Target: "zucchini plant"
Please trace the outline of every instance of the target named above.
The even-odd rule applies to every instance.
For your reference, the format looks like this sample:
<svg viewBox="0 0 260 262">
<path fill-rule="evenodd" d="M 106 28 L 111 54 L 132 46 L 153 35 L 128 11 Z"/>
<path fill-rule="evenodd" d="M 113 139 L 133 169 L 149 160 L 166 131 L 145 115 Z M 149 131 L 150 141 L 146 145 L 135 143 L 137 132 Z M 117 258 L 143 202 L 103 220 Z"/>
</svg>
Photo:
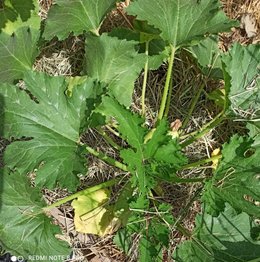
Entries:
<svg viewBox="0 0 260 262">
<path fill-rule="evenodd" d="M 228 31 L 239 23 L 227 18 L 217 0 L 138 0 L 132 1 L 125 11 L 134 18 L 131 28 L 115 28 L 108 32 L 101 33 L 101 26 L 107 14 L 116 7 L 116 0 L 56 0 L 49 10 L 47 20 L 41 21 L 38 15 L 39 7 L 36 0 L 4 0 L 0 8 L 0 133 L 1 137 L 12 141 L 7 147 L 4 154 L 4 166 L 1 170 L 0 182 L 0 241 L 4 249 L 31 262 L 37 256 L 42 256 L 42 261 L 65 261 L 71 250 L 67 243 L 56 238 L 61 231 L 47 215 L 50 209 L 70 201 L 75 213 L 74 221 L 77 231 L 102 235 L 117 231 L 114 242 L 128 254 L 131 247 L 133 234 L 139 233 L 139 261 L 163 261 L 163 252 L 169 245 L 171 229 L 175 228 L 189 239 L 178 246 L 172 258 L 178 261 L 259 261 L 260 254 L 259 227 L 257 220 L 260 216 L 260 167 L 259 163 L 260 155 L 260 80 L 259 76 L 260 45 L 243 46 L 236 43 L 225 54 L 218 49 L 217 33 Z M 208 95 L 217 102 L 221 109 L 220 113 L 200 129 L 191 133 L 185 133 L 185 127 L 173 133 L 167 119 L 172 93 L 172 72 L 176 55 L 183 49 L 188 50 L 197 61 L 202 72 L 209 77 L 224 79 L 224 88 Z M 81 35 L 85 40 L 84 66 L 81 75 L 73 77 L 53 76 L 33 70 L 33 65 L 42 47 L 42 43 L 55 37 L 62 41 L 71 36 Z M 191 234 L 171 213 L 171 206 L 155 198 L 154 194 L 160 194 L 161 182 L 173 183 L 199 183 L 204 187 L 201 193 L 202 213 L 197 215 L 195 229 Z M 190 163 L 183 150 L 227 119 L 244 122 L 248 131 L 244 136 L 234 135 L 222 145 L 221 153 L 210 158 Z M 128 174 L 114 201 L 109 201 L 111 194 L 110 187 L 119 183 L 122 178 L 118 177 L 78 192 L 79 176 L 87 173 L 86 155 L 92 155 Z M 158 69 L 164 63 L 168 64 L 167 74 L 160 105 L 152 127 L 146 125 L 146 91 L 148 71 Z M 100 132 L 117 153 L 117 159 L 112 158 L 99 150 L 81 142 L 81 136 L 91 128 L 101 129 L 106 125 L 127 144 L 122 148 L 108 133 Z M 184 178 L 178 175 L 178 171 L 217 161 L 217 166 L 211 177 Z M 41 188 L 53 189 L 57 186 L 69 190 L 70 196 L 48 206 L 42 201 Z M 141 114 L 134 113 L 131 108 L 134 84 L 143 69 L 143 78 L 141 105 Z M 30 182 L 28 173 L 35 172 L 34 187 Z M 200 95 L 191 100 L 191 113 Z M 18 85 L 22 80 L 23 86 Z"/>
</svg>

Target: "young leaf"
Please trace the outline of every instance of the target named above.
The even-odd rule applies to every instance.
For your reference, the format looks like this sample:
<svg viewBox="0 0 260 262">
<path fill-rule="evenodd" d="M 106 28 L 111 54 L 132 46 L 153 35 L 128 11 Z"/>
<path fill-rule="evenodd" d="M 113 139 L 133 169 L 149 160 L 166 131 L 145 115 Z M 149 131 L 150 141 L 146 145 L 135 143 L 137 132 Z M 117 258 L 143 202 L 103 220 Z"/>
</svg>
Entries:
<svg viewBox="0 0 260 262">
<path fill-rule="evenodd" d="M 0 217 L 0 234 L 1 242 L 6 250 L 17 256 L 22 256 L 26 259 L 30 256 L 35 256 L 37 255 L 46 256 L 46 259 L 40 261 L 49 261 L 48 257 L 49 255 L 62 257 L 58 261 L 63 261 L 69 257 L 70 250 L 68 246 L 65 242 L 58 240 L 55 236 L 62 233 L 61 232 L 58 226 L 53 225 L 51 221 L 48 217 L 41 213 L 41 209 L 44 207 L 44 203 L 40 200 L 40 191 L 29 186 L 30 183 L 27 177 L 18 173 L 9 174 L 5 171 L 3 178 L 3 183 L 0 187 L 1 202 Z"/>
<path fill-rule="evenodd" d="M 147 21 L 148 23 L 161 31 L 161 37 L 176 48 L 181 46 L 190 44 L 192 41 L 202 39 L 206 33 L 217 33 L 229 30 L 232 26 L 236 25 L 236 23 L 228 19 L 222 10 L 221 12 L 219 1 L 215 0 L 203 0 L 199 1 L 193 0 L 163 0 L 159 1 L 155 0 L 136 0 L 127 9 L 128 14 L 137 16 L 137 19 Z"/>
<path fill-rule="evenodd" d="M 213 217 L 205 213 L 196 217 L 196 227 L 191 240 L 186 241 L 178 247 L 175 253 L 175 259 L 179 262 L 198 262 L 205 261 L 209 262 L 218 261 L 226 261 L 231 262 L 244 261 L 256 261 L 260 256 L 260 241 L 254 240 L 252 233 L 254 229 L 259 230 L 259 226 L 252 222 L 250 217 L 244 212 L 239 214 L 229 205 L 227 204 L 224 212 L 217 217 Z"/>
<path fill-rule="evenodd" d="M 35 97 L 33 101 L 28 94 L 15 86 L 9 85 L 0 85 L 0 94 L 2 94 L 4 99 L 4 106 L 3 110 L 0 114 L 5 114 L 4 135 L 6 138 L 13 137 L 19 138 L 25 136 L 32 139 L 25 141 L 16 141 L 9 145 L 5 153 L 4 159 L 6 166 L 12 170 L 14 169 L 23 175 L 37 168 L 36 185 L 53 188 L 58 182 L 60 186 L 66 187 L 70 190 L 74 190 L 78 183 L 77 173 L 84 172 L 84 157 L 80 155 L 79 138 L 79 132 L 85 121 L 86 98 L 89 90 L 93 90 L 93 81 L 89 80 L 73 89 L 73 94 L 70 98 L 65 95 L 66 87 L 66 83 L 64 77 L 51 77 L 41 73 L 37 73 L 29 72 L 24 79 L 27 90 Z"/>
<path fill-rule="evenodd" d="M 231 138 L 230 142 L 225 144 L 222 151 L 222 158 L 211 181 L 207 182 L 206 189 L 203 198 L 206 203 L 208 203 L 208 211 L 214 215 L 216 215 L 223 210 L 224 202 L 227 202 L 233 206 L 236 210 L 245 212 L 251 215 L 258 216 L 260 215 L 260 207 L 253 202 L 260 200 L 260 181 L 259 176 L 260 168 L 259 164 L 260 152 L 260 147 L 252 148 L 253 143 L 252 139 L 240 137 L 236 135 Z"/>
<path fill-rule="evenodd" d="M 166 121 L 161 121 L 150 140 L 145 144 L 145 135 L 148 131 L 147 129 L 140 126 L 143 124 L 143 120 L 139 115 L 133 114 L 114 99 L 105 95 L 101 104 L 98 108 L 98 111 L 107 116 L 112 117 L 119 123 L 117 128 L 122 136 L 122 138 L 126 140 L 131 147 L 120 151 L 120 155 L 128 166 L 131 173 L 135 175 L 132 181 L 134 186 L 139 186 L 139 190 L 144 193 L 154 186 L 154 178 L 159 177 L 167 180 L 171 175 L 175 175 L 175 172 L 183 165 L 187 163 L 187 158 L 181 153 L 181 149 L 177 141 L 167 134 L 168 132 L 168 127 Z M 162 169 L 167 169 L 167 174 L 163 175 Z M 153 168 L 150 167 L 153 162 Z"/>
<path fill-rule="evenodd" d="M 227 55 L 223 56 L 223 60 L 226 66 L 225 70 L 230 77 L 225 82 L 227 95 L 230 102 L 230 106 L 227 112 L 233 115 L 240 119 L 247 119 L 251 120 L 255 119 L 259 119 L 260 115 L 260 78 L 259 76 L 260 70 L 259 66 L 260 62 L 260 45 L 254 45 L 242 46 L 238 44 L 235 44 Z"/>
<path fill-rule="evenodd" d="M 39 35 L 39 31 L 28 27 L 21 27 L 11 35 L 4 33 L 0 33 L 0 81 L 2 82 L 13 83 L 14 80 L 21 79 L 26 71 L 31 70 L 35 59 L 37 55 L 37 43 Z"/>
<path fill-rule="evenodd" d="M 168 169 L 169 174 L 175 173 L 181 166 L 187 163 L 187 158 L 182 154 L 180 145 L 179 145 L 177 140 L 168 135 L 169 129 L 167 122 L 164 120 L 162 120 L 157 127 L 152 137 L 144 146 L 144 153 L 145 159 L 150 160 L 155 160 L 155 166 L 157 170 L 162 173 L 163 170 Z M 167 177 L 164 178 L 167 179 Z"/>
<path fill-rule="evenodd" d="M 38 30 L 40 29 L 40 23 L 41 21 L 39 15 L 38 16 L 39 10 L 39 4 L 37 0 L 22 0 L 24 1 L 16 0 L 3 0 L 2 2 L 3 7 L 0 10 L 0 32 L 3 32 L 10 35 L 15 32 L 15 31 L 21 27 L 29 27 Z"/>
<path fill-rule="evenodd" d="M 138 115 L 133 114 L 123 106 L 119 104 L 116 100 L 108 96 L 104 96 L 101 104 L 98 109 L 98 111 L 108 117 L 114 117 L 118 123 L 118 130 L 122 136 L 122 138 L 126 140 L 131 147 L 127 149 L 121 150 L 120 155 L 124 160 L 125 163 L 129 165 L 131 172 L 137 176 L 134 176 L 134 180 L 137 179 L 135 184 L 138 183 L 141 192 L 146 192 L 149 185 L 148 179 L 145 175 L 145 171 L 144 167 L 142 163 L 143 157 L 142 153 L 144 136 L 146 129 L 140 126 L 143 124 L 143 119 Z"/>
<path fill-rule="evenodd" d="M 101 104 L 98 108 L 98 111 L 106 116 L 115 118 L 118 123 L 118 130 L 122 136 L 128 143 L 132 147 L 140 151 L 142 150 L 142 145 L 144 137 L 146 130 L 145 128 L 141 127 L 144 121 L 139 115 L 135 114 L 128 110 L 123 106 L 119 104 L 116 100 L 108 96 L 104 96 Z"/>
<path fill-rule="evenodd" d="M 130 106 L 132 99 L 132 94 L 135 81 L 143 67 L 145 62 L 144 56 L 140 54 L 135 50 L 136 42 L 132 41 L 121 40 L 117 38 L 108 36 L 106 33 L 99 37 L 91 36 L 87 37 L 86 52 L 86 69 L 87 75 L 104 82 L 108 84 L 108 88 L 118 101 L 126 106 Z"/>
<path fill-rule="evenodd" d="M 55 36 L 62 40 L 68 37 L 71 32 L 73 32 L 75 36 L 81 34 L 85 31 L 90 31 L 97 35 L 102 22 L 107 13 L 115 6 L 116 0 L 73 0 L 75 1 L 67 0 L 56 0 L 54 5 L 50 8 L 44 32 L 43 37 L 47 39 L 51 39 Z"/>
</svg>

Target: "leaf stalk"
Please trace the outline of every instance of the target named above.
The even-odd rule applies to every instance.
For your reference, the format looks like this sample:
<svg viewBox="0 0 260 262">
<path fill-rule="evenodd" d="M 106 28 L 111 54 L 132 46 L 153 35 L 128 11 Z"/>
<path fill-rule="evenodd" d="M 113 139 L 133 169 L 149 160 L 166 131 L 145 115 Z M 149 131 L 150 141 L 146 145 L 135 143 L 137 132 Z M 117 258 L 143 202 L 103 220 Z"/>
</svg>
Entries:
<svg viewBox="0 0 260 262">
<path fill-rule="evenodd" d="M 160 107 L 158 115 L 157 122 L 161 120 L 165 114 L 165 111 L 167 99 L 169 91 L 169 88 L 171 80 L 173 65 L 174 60 L 175 56 L 176 49 L 172 44 L 171 46 L 171 54 L 169 59 L 169 63 L 167 73 L 165 85 L 164 90 Z"/>
<path fill-rule="evenodd" d="M 89 153 L 95 156 L 101 160 L 109 164 L 122 170 L 122 171 L 127 172 L 129 171 L 127 167 L 127 166 L 120 162 L 115 160 L 112 158 L 100 152 L 99 152 L 88 146 L 87 145 L 86 149 Z"/>
<path fill-rule="evenodd" d="M 222 157 L 221 153 L 220 155 L 217 155 L 210 158 L 204 159 L 191 163 L 188 164 L 183 166 L 181 170 L 183 170 L 195 168 L 210 162 L 214 162 L 213 161 L 223 158 Z"/>
<path fill-rule="evenodd" d="M 203 89 L 204 89 L 204 84 L 200 84 L 202 85 L 200 86 L 198 91 L 192 100 L 190 108 L 186 117 L 182 124 L 182 129 L 185 129 L 191 117 L 195 107 L 197 104 L 199 98 Z"/>
<path fill-rule="evenodd" d="M 149 41 L 146 41 L 145 44 L 145 50 L 146 60 L 144 68 L 144 75 L 142 87 L 141 105 L 142 109 L 142 116 L 146 117 L 145 116 L 146 112 L 145 103 L 145 98 L 147 82 L 148 75 L 148 71 L 149 67 L 148 68 L 149 60 L 148 56 L 149 54 Z"/>
<path fill-rule="evenodd" d="M 198 139 L 202 137 L 206 134 L 211 130 L 217 126 L 226 118 L 224 114 L 224 111 L 221 111 L 216 117 L 206 124 L 198 131 L 193 132 L 181 137 L 181 139 L 183 139 L 187 137 L 191 137 L 191 138 L 185 141 L 181 142 L 182 149 L 183 148 L 184 148 L 191 144 Z"/>
<path fill-rule="evenodd" d="M 96 127 L 97 132 L 102 136 L 107 143 L 117 150 L 120 150 L 121 148 L 106 132 L 101 128 L 100 127 Z"/>
<path fill-rule="evenodd" d="M 50 205 L 42 209 L 45 213 L 55 207 L 57 207 L 68 202 L 77 198 L 82 195 L 85 195 L 90 194 L 98 190 L 112 186 L 118 182 L 120 178 L 115 178 L 99 184 L 83 190 L 75 193 L 58 201 L 57 201 Z"/>
</svg>

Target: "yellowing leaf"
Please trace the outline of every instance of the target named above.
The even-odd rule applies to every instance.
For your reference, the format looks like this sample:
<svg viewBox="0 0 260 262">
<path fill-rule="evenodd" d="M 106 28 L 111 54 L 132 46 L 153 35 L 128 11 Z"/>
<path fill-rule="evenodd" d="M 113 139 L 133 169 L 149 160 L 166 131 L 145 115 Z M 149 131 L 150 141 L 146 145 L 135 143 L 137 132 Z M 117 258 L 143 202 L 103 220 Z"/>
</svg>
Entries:
<svg viewBox="0 0 260 262">
<path fill-rule="evenodd" d="M 114 218 L 112 210 L 110 210 L 104 207 L 104 204 L 108 201 L 110 193 L 109 190 L 101 189 L 87 195 L 78 196 L 77 200 L 72 201 L 72 205 L 75 211 L 74 220 L 76 231 L 83 233 L 95 234 L 98 235 L 103 236 L 111 232 L 111 230 L 117 223 L 117 219 Z"/>
<path fill-rule="evenodd" d="M 216 150 L 215 148 L 211 154 L 212 157 L 220 155 L 221 151 L 220 148 L 216 148 Z M 216 160 L 212 160 L 212 168 L 215 169 L 216 169 L 220 160 L 221 159 L 214 159 Z"/>
</svg>

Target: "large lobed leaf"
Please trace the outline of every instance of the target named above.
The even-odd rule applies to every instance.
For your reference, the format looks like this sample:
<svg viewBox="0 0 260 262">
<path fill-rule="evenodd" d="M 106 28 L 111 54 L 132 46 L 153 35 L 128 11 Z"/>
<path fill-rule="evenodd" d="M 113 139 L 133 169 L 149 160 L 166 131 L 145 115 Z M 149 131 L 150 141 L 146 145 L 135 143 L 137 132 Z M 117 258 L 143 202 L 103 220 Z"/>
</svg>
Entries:
<svg viewBox="0 0 260 262">
<path fill-rule="evenodd" d="M 63 261 L 69 257 L 70 250 L 68 244 L 57 239 L 55 236 L 62 233 L 58 226 L 52 224 L 52 220 L 42 213 L 41 210 L 44 205 L 40 198 L 40 191 L 34 188 L 30 187 L 29 179 L 24 175 L 17 173 L 8 174 L 6 171 L 4 175 L 1 179 L 3 182 L 0 187 L 0 240 L 6 250 L 17 256 L 22 256 L 26 259 L 36 256 L 42 256 L 44 262 L 50 261 L 49 256 L 60 256 L 60 258 L 55 261 Z"/>
<path fill-rule="evenodd" d="M 230 78 L 227 78 L 225 82 L 226 90 L 230 105 L 229 104 L 228 112 L 240 119 L 249 119 L 247 120 L 259 119 L 260 115 L 260 70 L 259 66 L 260 62 L 260 45 L 254 45 L 242 46 L 236 43 L 231 49 L 227 55 L 223 56 L 223 60 L 226 66 L 225 70 L 228 74 Z"/>
<path fill-rule="evenodd" d="M 76 35 L 82 34 L 85 31 L 90 31 L 98 35 L 99 28 L 105 16 L 115 5 L 116 1 L 114 0 L 56 0 L 54 5 L 50 8 L 43 36 L 47 39 L 50 39 L 56 36 L 61 40 L 67 38 L 72 31 Z"/>
<path fill-rule="evenodd" d="M 148 56 L 145 57 L 145 59 L 148 59 L 148 68 L 151 70 L 155 70 L 159 68 L 164 61 L 166 61 L 169 56 L 169 51 L 164 40 L 161 39 L 157 34 L 153 35 L 152 33 L 148 34 L 144 32 L 138 30 L 142 30 L 140 28 L 131 30 L 126 28 L 115 28 L 107 35 L 111 36 L 116 37 L 120 39 L 125 39 L 128 41 L 135 41 L 139 42 L 137 46 L 138 46 L 138 49 L 139 53 L 145 53 L 146 46 L 145 48 L 145 46 L 147 41 L 149 42 L 148 47 Z M 135 22 L 139 22 L 141 21 L 135 20 Z M 145 38 L 145 40 L 142 39 Z"/>
<path fill-rule="evenodd" d="M 30 27 L 39 30 L 40 28 L 40 18 L 38 14 L 39 12 L 39 4 L 37 0 L 22 0 L 24 1 L 16 0 L 3 0 L 1 4 L 3 6 L 0 10 L 0 31 L 10 35 L 18 29 L 22 27 Z"/>
<path fill-rule="evenodd" d="M 196 45 L 190 47 L 189 49 L 194 57 L 197 58 L 199 64 L 203 73 L 204 74 L 208 77 L 216 78 L 221 79 L 223 78 L 221 57 L 222 51 L 219 49 L 218 44 L 219 39 L 215 36 L 210 36 L 202 40 Z"/>
<path fill-rule="evenodd" d="M 255 147 L 260 147 L 260 120 L 258 121 L 253 122 L 249 122 L 247 123 L 247 127 L 249 130 L 249 136 L 254 139 L 254 142 L 252 146 Z"/>
<path fill-rule="evenodd" d="M 85 123 L 86 98 L 91 96 L 96 90 L 92 80 L 88 80 L 73 89 L 73 94 L 70 98 L 64 94 L 67 87 L 64 77 L 51 77 L 41 73 L 37 73 L 29 72 L 24 79 L 27 90 L 34 96 L 34 100 L 24 91 L 15 86 L 5 84 L 0 85 L 0 93 L 3 97 L 4 101 L 4 106 L 3 110 L 0 114 L 4 115 L 4 136 L 7 138 L 11 137 L 20 138 L 24 136 L 31 138 L 27 141 L 16 141 L 9 145 L 5 153 L 4 160 L 7 167 L 12 170 L 15 170 L 24 175 L 29 172 L 37 168 L 36 185 L 53 188 L 58 182 L 60 186 L 66 187 L 70 190 L 74 190 L 78 183 L 77 173 L 84 172 L 84 158 L 80 153 L 79 139 L 80 135 L 80 129 Z"/>
<path fill-rule="evenodd" d="M 259 162 L 260 156 L 260 146 L 253 148 L 254 142 L 251 138 L 240 137 L 236 135 L 231 138 L 229 143 L 224 144 L 222 152 L 222 158 L 211 181 L 207 182 L 206 186 L 206 190 L 203 197 L 204 201 L 208 204 L 207 208 L 210 213 L 217 215 L 224 207 L 224 202 L 228 202 L 234 208 L 239 211 L 242 211 L 255 216 L 260 216 L 260 207 L 254 202 L 260 200 L 260 178 L 259 180 L 260 168 Z"/>
<path fill-rule="evenodd" d="M 155 0 L 136 0 L 127 9 L 128 14 L 137 16 L 137 19 L 148 21 L 148 24 L 152 25 L 161 30 L 161 37 L 177 48 L 181 46 L 189 44 L 193 41 L 203 38 L 206 33 L 217 33 L 229 30 L 233 26 L 235 25 L 234 21 L 228 19 L 224 13 L 220 8 L 219 0 L 202 0 L 198 1 L 194 0 L 163 0 L 159 1 Z"/>
<path fill-rule="evenodd" d="M 87 38 L 86 51 L 86 71 L 89 76 L 100 80 L 108 84 L 108 88 L 118 101 L 126 106 L 130 106 L 132 99 L 132 95 L 135 81 L 144 66 L 145 62 L 144 55 L 138 54 L 135 48 L 137 42 L 133 41 L 127 41 L 124 39 L 119 39 L 115 37 L 111 37 L 106 34 L 102 34 L 100 37 L 90 36 Z"/>
<path fill-rule="evenodd" d="M 175 259 L 179 262 L 198 262 L 205 261 L 209 262 L 220 261 L 226 262 L 249 261 L 259 261 L 253 259 L 259 259 L 260 255 L 260 248 L 259 233 L 260 228 L 256 223 L 252 222 L 250 217 L 244 212 L 239 214 L 229 205 L 227 204 L 224 212 L 217 217 L 213 217 L 205 213 L 196 217 L 196 227 L 192 239 L 184 242 L 178 247 L 175 253 Z"/>
<path fill-rule="evenodd" d="M 23 78 L 25 72 L 31 69 L 38 52 L 37 51 L 37 43 L 39 35 L 38 31 L 29 27 L 21 27 L 11 35 L 4 33 L 0 33 L 0 81 L 2 82 L 13 83 L 13 81 Z"/>
<path fill-rule="evenodd" d="M 40 33 L 40 18 L 38 14 L 39 10 L 39 4 L 37 0 L 26 0 L 22 1 L 18 0 L 5 0 L 2 4 L 2 9 L 0 9 L 0 82 L 14 83 L 12 82 L 15 80 L 21 79 L 26 71 L 31 69 L 38 52 L 37 51 L 37 43 Z"/>
</svg>

